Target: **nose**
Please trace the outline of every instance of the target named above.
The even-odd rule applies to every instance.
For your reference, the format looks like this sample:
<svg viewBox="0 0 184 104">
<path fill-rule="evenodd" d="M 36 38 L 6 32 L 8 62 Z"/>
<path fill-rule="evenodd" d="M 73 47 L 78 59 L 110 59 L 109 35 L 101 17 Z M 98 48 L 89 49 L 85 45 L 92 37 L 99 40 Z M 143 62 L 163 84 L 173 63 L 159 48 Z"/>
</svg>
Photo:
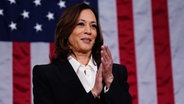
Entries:
<svg viewBox="0 0 184 104">
<path fill-rule="evenodd" d="M 91 35 L 91 29 L 90 25 L 86 25 L 85 28 L 85 33 L 89 35 Z"/>
</svg>

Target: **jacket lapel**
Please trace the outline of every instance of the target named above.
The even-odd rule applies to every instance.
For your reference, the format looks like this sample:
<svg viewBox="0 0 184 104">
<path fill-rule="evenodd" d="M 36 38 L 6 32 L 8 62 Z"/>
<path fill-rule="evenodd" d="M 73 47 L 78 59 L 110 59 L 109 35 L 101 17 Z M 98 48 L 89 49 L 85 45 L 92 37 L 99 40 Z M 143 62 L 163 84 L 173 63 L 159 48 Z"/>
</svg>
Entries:
<svg viewBox="0 0 184 104">
<path fill-rule="evenodd" d="M 77 88 L 74 90 L 78 90 L 78 92 L 82 93 L 80 92 L 86 93 L 85 89 L 84 88 L 78 77 L 73 68 L 67 59 L 66 61 L 61 64 L 58 64 L 58 68 L 61 74 L 61 78 L 62 82 L 63 82 L 69 86 L 73 86 L 73 88 Z"/>
</svg>

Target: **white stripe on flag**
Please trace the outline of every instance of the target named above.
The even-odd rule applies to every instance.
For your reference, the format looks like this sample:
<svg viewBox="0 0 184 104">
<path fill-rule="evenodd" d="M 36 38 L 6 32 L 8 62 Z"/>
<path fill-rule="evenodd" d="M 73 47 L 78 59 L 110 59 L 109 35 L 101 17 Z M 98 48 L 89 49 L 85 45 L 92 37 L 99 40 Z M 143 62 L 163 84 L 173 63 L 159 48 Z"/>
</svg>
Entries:
<svg viewBox="0 0 184 104">
<path fill-rule="evenodd" d="M 136 54 L 137 71 L 138 81 L 138 92 L 139 104 L 157 104 L 157 93 L 156 86 L 155 63 L 154 56 L 153 37 L 152 24 L 151 5 L 151 0 L 133 0 L 133 7 L 134 25 L 135 44 Z"/>
<path fill-rule="evenodd" d="M 45 43 L 39 42 L 41 43 L 31 43 L 31 69 L 32 69 L 34 65 L 44 64 L 48 64 L 49 62 L 50 47 L 50 43 Z"/>
<path fill-rule="evenodd" d="M 102 29 L 104 40 L 104 44 L 108 45 L 111 51 L 113 58 L 114 63 L 119 63 L 120 60 L 119 55 L 119 48 L 117 26 L 117 17 L 116 4 L 115 0 L 98 0 L 99 16 L 101 18 L 99 18 Z"/>
<path fill-rule="evenodd" d="M 13 89 L 12 85 L 13 87 L 12 75 L 13 71 L 12 73 L 12 43 L 10 42 L 0 42 L 0 51 L 1 49 L 0 54 L 0 83 L 1 81 L 0 86 L 0 104 L 12 104 L 13 102 L 12 103 L 13 99 L 12 101 L 13 97 L 12 99 L 13 95 L 13 91 L 12 87 Z"/>
<path fill-rule="evenodd" d="M 41 43 L 31 43 L 31 50 L 30 48 L 31 52 L 31 72 L 32 70 L 35 65 L 44 64 L 48 64 L 49 62 L 50 47 L 50 44 L 49 43 L 45 43 L 39 42 Z M 32 104 L 33 104 L 33 94 L 31 95 L 32 97 Z M 31 75 L 31 81 L 32 79 L 32 73 Z M 33 92 L 32 90 L 31 93 Z"/>
<path fill-rule="evenodd" d="M 172 64 L 174 84 L 174 88 L 175 104 L 183 104 L 184 100 L 184 80 L 183 82 L 184 76 L 184 45 L 183 47 L 184 43 L 184 4 L 183 0 L 168 0 L 169 14 L 169 23 L 171 46 L 172 60 Z"/>
</svg>

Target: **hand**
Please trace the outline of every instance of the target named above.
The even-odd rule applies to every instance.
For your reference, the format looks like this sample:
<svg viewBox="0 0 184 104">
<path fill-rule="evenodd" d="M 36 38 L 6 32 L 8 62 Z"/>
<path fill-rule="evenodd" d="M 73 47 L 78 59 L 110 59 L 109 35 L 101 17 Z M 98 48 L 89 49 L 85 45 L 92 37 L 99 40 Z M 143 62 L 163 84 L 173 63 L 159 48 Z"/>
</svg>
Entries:
<svg viewBox="0 0 184 104">
<path fill-rule="evenodd" d="M 108 47 L 106 46 L 102 46 L 101 49 L 101 59 L 103 70 L 102 72 L 103 80 L 104 81 L 107 88 L 109 88 L 114 78 L 113 74 L 112 73 L 112 67 L 113 61 L 111 53 Z"/>
<path fill-rule="evenodd" d="M 102 64 L 100 64 L 100 66 L 96 76 L 95 83 L 95 84 L 92 90 L 91 91 L 93 95 L 95 98 L 100 95 L 101 92 L 103 88 L 102 77 Z"/>
</svg>

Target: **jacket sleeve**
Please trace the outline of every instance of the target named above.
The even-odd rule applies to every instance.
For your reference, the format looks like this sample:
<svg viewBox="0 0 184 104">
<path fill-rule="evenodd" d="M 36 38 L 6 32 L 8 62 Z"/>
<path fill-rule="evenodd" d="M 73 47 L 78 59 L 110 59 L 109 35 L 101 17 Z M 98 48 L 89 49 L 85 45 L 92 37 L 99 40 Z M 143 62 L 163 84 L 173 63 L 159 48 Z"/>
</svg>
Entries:
<svg viewBox="0 0 184 104">
<path fill-rule="evenodd" d="M 127 82 L 127 71 L 126 67 L 122 66 L 118 64 L 114 64 L 116 65 L 113 65 L 113 71 L 114 79 L 110 87 L 109 91 L 103 94 L 102 97 L 103 102 L 105 102 L 105 104 L 132 104 L 132 101 L 131 96 L 129 92 L 129 86 Z"/>
</svg>

